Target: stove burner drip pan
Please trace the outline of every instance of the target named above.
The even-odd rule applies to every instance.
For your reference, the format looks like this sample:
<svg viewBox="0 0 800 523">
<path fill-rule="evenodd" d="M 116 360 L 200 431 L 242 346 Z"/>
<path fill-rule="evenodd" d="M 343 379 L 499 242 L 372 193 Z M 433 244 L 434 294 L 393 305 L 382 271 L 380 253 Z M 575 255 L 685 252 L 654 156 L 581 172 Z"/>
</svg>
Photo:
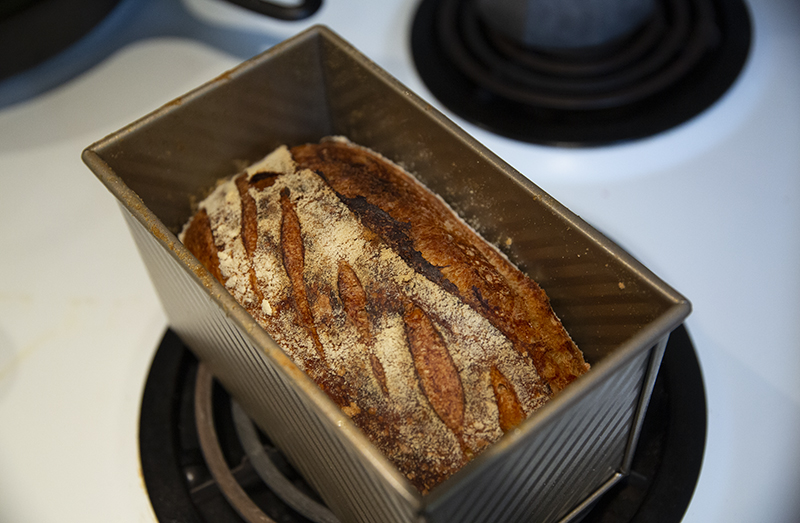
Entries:
<svg viewBox="0 0 800 523">
<path fill-rule="evenodd" d="M 688 301 L 622 250 L 466 134 L 326 28 L 315 27 L 245 63 L 88 148 L 82 157 L 103 183 L 116 196 L 174 330 L 298 470 L 340 520 L 350 522 L 553 521 L 570 519 L 628 474 L 645 411 L 668 337 L 690 312 Z M 553 307 L 593 367 L 520 426 L 423 497 L 299 368 L 177 239 L 175 235 L 192 214 L 192 204 L 219 179 L 260 158 L 279 145 L 312 142 L 329 135 L 344 135 L 404 165 L 439 195 L 547 291 Z"/>
<path fill-rule="evenodd" d="M 172 331 L 166 331 L 151 365 L 142 401 L 140 420 L 140 453 L 143 476 L 156 517 L 161 522 L 265 523 L 270 520 L 280 523 L 334 523 L 338 521 L 274 446 L 253 423 Z M 692 342 L 685 327 L 681 326 L 671 334 L 651 397 L 629 475 L 576 520 L 582 523 L 645 523 L 656 519 L 664 523 L 679 523 L 683 517 L 696 485 L 705 445 L 706 421 L 705 395 L 701 372 Z M 174 398 L 179 401 L 165 402 L 163 398 Z"/>
<path fill-rule="evenodd" d="M 657 0 L 653 15 L 637 30 L 627 37 L 590 48 L 543 49 L 523 46 L 482 22 L 474 0 L 424 0 L 417 12 L 412 31 L 412 52 L 417 69 L 428 88 L 449 109 L 473 123 L 510 138 L 535 143 L 570 145 L 597 145 L 649 136 L 683 123 L 706 109 L 728 90 L 742 69 L 749 51 L 751 31 L 748 12 L 740 0 Z"/>
</svg>

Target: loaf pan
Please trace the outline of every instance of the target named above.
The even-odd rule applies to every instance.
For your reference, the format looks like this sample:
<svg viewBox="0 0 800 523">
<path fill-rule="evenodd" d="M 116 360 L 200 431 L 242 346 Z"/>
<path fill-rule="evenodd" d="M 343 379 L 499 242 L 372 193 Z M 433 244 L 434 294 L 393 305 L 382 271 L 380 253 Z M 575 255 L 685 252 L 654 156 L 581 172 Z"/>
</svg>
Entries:
<svg viewBox="0 0 800 523">
<path fill-rule="evenodd" d="M 690 303 L 627 253 L 576 216 L 325 27 L 315 26 L 246 62 L 85 149 L 83 160 L 117 199 L 174 330 L 319 493 L 339 519 L 346 522 L 542 522 L 570 521 L 628 472 L 638 433 L 669 333 L 690 313 Z M 424 497 L 389 462 L 182 245 L 176 236 L 193 211 L 192 207 L 220 178 L 234 173 L 280 145 L 313 142 L 330 135 L 343 135 L 380 153 L 406 168 L 447 201 L 460 215 L 545 289 L 557 314 L 593 368 L 510 433 Z M 535 180 L 535 165 L 526 175 Z"/>
</svg>

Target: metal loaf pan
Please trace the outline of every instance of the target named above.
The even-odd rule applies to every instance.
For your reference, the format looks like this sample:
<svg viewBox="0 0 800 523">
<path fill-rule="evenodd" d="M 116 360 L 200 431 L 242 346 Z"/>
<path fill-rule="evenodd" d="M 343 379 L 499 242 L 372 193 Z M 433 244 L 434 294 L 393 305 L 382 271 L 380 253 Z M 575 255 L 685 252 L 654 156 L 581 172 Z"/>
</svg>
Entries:
<svg viewBox="0 0 800 523">
<path fill-rule="evenodd" d="M 522 176 L 325 27 L 317 26 L 263 53 L 85 149 L 82 159 L 118 199 L 172 327 L 254 420 L 285 453 L 343 522 L 408 522 L 567 521 L 627 473 L 644 412 L 669 333 L 690 313 L 689 302 L 614 244 Z M 343 135 L 403 165 L 454 207 L 459 214 L 545 288 L 554 308 L 593 368 L 527 421 L 426 496 L 421 496 L 212 277 L 176 238 L 197 200 L 221 177 L 228 176 L 280 145 L 315 141 L 327 135 Z"/>
</svg>

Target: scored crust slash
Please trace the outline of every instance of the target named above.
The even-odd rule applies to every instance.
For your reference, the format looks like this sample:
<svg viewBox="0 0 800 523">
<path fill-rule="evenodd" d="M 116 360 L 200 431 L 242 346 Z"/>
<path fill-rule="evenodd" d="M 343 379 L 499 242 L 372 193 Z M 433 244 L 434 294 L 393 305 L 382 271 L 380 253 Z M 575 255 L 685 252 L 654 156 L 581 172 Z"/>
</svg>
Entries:
<svg viewBox="0 0 800 523">
<path fill-rule="evenodd" d="M 545 292 L 467 225 L 445 203 L 398 166 L 378 154 L 340 137 L 278 150 L 217 187 L 182 231 L 180 239 L 289 355 L 424 495 L 532 413 L 590 367 L 552 310 Z"/>
</svg>

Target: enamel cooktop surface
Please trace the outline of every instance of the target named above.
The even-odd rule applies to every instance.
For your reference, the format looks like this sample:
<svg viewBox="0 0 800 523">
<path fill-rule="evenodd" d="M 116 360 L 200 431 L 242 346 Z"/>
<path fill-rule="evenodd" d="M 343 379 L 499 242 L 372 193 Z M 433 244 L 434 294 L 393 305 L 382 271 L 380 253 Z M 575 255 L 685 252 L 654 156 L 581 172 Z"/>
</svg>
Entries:
<svg viewBox="0 0 800 523">
<path fill-rule="evenodd" d="M 314 16 L 298 23 L 271 20 L 219 0 L 123 0 L 105 21 L 75 45 L 33 69 L 0 81 L 0 267 L 4 276 L 0 282 L 0 521 L 155 522 L 156 518 L 145 489 L 139 462 L 138 424 L 142 395 L 150 364 L 168 324 L 115 201 L 79 159 L 83 148 L 256 54 L 314 24 L 327 25 L 574 212 L 616 241 L 692 302 L 694 310 L 685 325 L 696 350 L 706 390 L 708 426 L 702 470 L 684 522 L 788 522 L 800 520 L 800 447 L 796 442 L 800 429 L 800 162 L 800 5 L 790 0 L 748 2 L 753 31 L 750 52 L 741 74 L 716 103 L 685 123 L 645 138 L 599 147 L 564 147 L 532 144 L 501 137 L 451 113 L 427 88 L 413 63 L 410 38 L 417 0 L 355 1 L 327 0 Z"/>
</svg>

